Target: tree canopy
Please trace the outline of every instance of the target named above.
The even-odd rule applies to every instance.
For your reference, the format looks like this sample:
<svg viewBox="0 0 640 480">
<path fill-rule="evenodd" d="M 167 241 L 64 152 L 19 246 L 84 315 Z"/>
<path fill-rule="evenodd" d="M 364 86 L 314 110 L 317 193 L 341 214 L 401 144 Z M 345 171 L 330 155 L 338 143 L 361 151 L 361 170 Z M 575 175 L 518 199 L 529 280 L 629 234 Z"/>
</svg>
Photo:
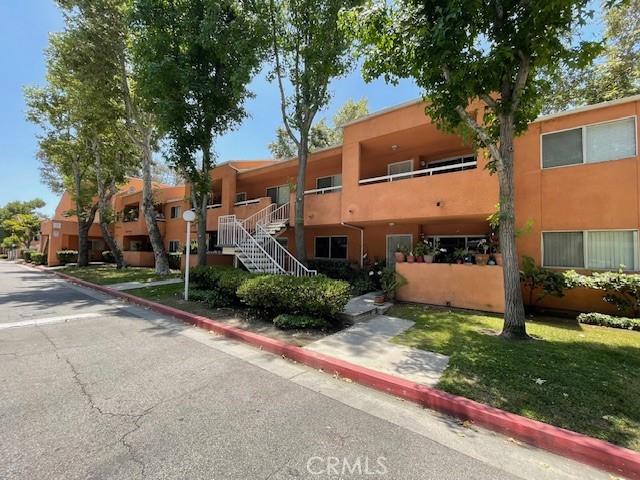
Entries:
<svg viewBox="0 0 640 480">
<path fill-rule="evenodd" d="M 500 189 L 499 236 L 504 261 L 505 309 L 503 335 L 508 338 L 527 338 L 515 238 L 516 233 L 514 200 L 513 161 L 514 137 L 524 131 L 541 110 L 541 94 L 546 84 L 540 73 L 556 71 L 563 63 L 583 66 L 589 63 L 599 50 L 597 43 L 586 41 L 570 42 L 572 31 L 593 17 L 589 0 L 548 0 L 544 2 L 532 2 L 525 0 L 494 0 L 481 2 L 474 0 L 398 0 L 394 2 L 372 2 L 344 13 L 343 28 L 357 39 L 364 58 L 363 71 L 367 79 L 383 76 L 392 83 L 402 78 L 412 78 L 423 91 L 427 113 L 441 129 L 461 133 L 478 147 L 486 149 L 490 155 L 489 170 L 497 172 Z"/>
<path fill-rule="evenodd" d="M 312 125 L 309 134 L 309 149 L 311 152 L 342 143 L 342 128 L 345 124 L 369 114 L 368 103 L 367 98 L 363 98 L 357 101 L 350 99 L 343 104 L 334 115 L 332 119 L 333 126 L 329 125 L 324 118 Z M 276 131 L 276 138 L 268 147 L 274 158 L 287 158 L 294 157 L 297 152 L 296 146 L 284 127 L 280 126 Z"/>
</svg>

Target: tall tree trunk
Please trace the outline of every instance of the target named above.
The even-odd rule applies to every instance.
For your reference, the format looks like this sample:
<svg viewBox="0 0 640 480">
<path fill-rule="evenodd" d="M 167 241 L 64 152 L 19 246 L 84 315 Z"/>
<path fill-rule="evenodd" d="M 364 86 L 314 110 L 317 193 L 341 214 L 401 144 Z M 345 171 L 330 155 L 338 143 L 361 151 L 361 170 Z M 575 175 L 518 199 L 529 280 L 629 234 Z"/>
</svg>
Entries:
<svg viewBox="0 0 640 480">
<path fill-rule="evenodd" d="M 79 226 L 78 231 L 78 252 L 77 267 L 87 267 L 89 263 L 89 247 L 88 232 L 90 225 L 80 221 L 78 223 Z"/>
<path fill-rule="evenodd" d="M 306 179 L 306 175 L 308 156 L 308 138 L 309 132 L 307 128 L 307 132 L 301 132 L 301 137 L 298 149 L 298 171 L 296 185 L 295 200 L 295 236 L 296 256 L 302 263 L 306 265 L 307 259 L 305 241 L 304 211 L 304 195 Z"/>
<path fill-rule="evenodd" d="M 142 147 L 143 151 L 142 162 L 143 186 L 143 208 L 145 221 L 149 235 L 150 242 L 154 253 L 155 263 L 155 270 L 157 274 L 165 275 L 170 273 L 168 256 L 165 248 L 162 236 L 158 227 L 155 208 L 153 200 L 153 194 L 151 174 L 152 157 L 151 138 L 151 132 L 148 128 L 145 133 Z"/>
<path fill-rule="evenodd" d="M 122 251 L 111 233 L 109 229 L 109 223 L 103 219 L 103 214 L 101 210 L 100 217 L 100 226 L 103 238 L 108 248 L 111 252 L 114 258 L 115 263 L 118 270 L 122 269 L 126 266 L 124 260 Z M 109 214 L 108 209 L 105 213 L 108 215 Z"/>
<path fill-rule="evenodd" d="M 525 316 L 520 279 L 519 265 L 516 244 L 515 210 L 514 206 L 515 200 L 513 170 L 513 143 L 515 130 L 513 116 L 503 114 L 500 123 L 500 161 L 497 161 L 500 192 L 500 226 L 499 230 L 500 244 L 503 257 L 503 274 L 505 293 L 505 309 L 503 330 L 501 334 L 504 338 L 521 339 L 528 339 L 525 322 Z"/>
<path fill-rule="evenodd" d="M 193 187 L 198 189 L 198 195 L 195 196 L 196 202 L 194 206 L 195 212 L 197 216 L 197 266 L 206 266 L 207 262 L 207 234 L 206 230 L 207 212 L 208 196 L 210 192 L 210 184 L 209 177 L 211 162 L 211 141 L 207 144 L 202 146 L 203 158 L 202 163 L 200 184 Z"/>
</svg>

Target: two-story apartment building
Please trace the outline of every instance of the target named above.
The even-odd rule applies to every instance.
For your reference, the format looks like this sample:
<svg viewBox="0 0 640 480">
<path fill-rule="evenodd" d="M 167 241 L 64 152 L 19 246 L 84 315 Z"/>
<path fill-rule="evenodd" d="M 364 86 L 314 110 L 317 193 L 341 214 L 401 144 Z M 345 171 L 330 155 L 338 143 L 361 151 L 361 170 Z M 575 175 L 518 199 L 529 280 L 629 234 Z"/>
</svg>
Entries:
<svg viewBox="0 0 640 480">
<path fill-rule="evenodd" d="M 401 244 L 410 249 L 423 237 L 437 242 L 444 249 L 473 249 L 491 233 L 488 218 L 494 212 L 499 201 L 497 178 L 484 169 L 487 159 L 456 135 L 444 133 L 425 115 L 423 101 L 414 101 L 368 115 L 345 126 L 343 144 L 315 152 L 310 157 L 304 194 L 305 210 L 306 250 L 307 258 L 346 259 L 357 265 L 375 259 L 386 259 L 392 265 L 395 249 Z M 625 268 L 639 270 L 638 233 L 640 226 L 640 159 L 637 151 L 639 96 L 595 105 L 536 119 L 515 143 L 516 214 L 518 226 L 527 227 L 518 238 L 518 251 L 546 267 L 594 270 Z M 212 190 L 207 222 L 212 263 L 230 264 L 235 260 L 253 269 L 304 274 L 295 260 L 293 228 L 297 159 L 227 162 L 212 171 Z M 501 266 L 402 263 L 395 266 L 410 282 L 400 292 L 401 299 L 495 311 L 504 308 Z M 114 227 L 116 236 L 127 251 L 150 248 L 140 211 L 140 193 L 118 196 L 115 209 L 122 213 Z M 165 217 L 164 237 L 168 250 L 182 250 L 185 236 L 181 213 L 188 205 L 189 190 L 158 188 L 159 209 Z M 607 310 L 598 293 L 574 290 L 561 299 L 544 299 L 547 305 L 569 309 Z M 151 256 L 127 254 L 130 264 L 150 264 Z"/>
</svg>

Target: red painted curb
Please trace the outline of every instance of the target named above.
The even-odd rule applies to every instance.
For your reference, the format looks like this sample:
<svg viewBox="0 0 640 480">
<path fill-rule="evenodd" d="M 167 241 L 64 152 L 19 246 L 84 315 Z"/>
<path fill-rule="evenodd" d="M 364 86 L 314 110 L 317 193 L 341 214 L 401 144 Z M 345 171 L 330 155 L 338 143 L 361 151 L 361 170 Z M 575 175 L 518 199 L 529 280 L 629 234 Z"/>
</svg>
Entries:
<svg viewBox="0 0 640 480">
<path fill-rule="evenodd" d="M 469 420 L 488 429 L 505 434 L 532 445 L 631 479 L 640 480 L 640 453 L 578 433 L 533 420 L 461 397 L 350 363 L 277 340 L 225 325 L 216 321 L 95 284 L 58 272 L 51 273 L 77 284 L 121 298 L 130 302 L 185 321 L 194 325 L 244 342 L 317 369 L 321 369 L 329 373 L 335 373 L 359 383 L 464 420 Z"/>
</svg>

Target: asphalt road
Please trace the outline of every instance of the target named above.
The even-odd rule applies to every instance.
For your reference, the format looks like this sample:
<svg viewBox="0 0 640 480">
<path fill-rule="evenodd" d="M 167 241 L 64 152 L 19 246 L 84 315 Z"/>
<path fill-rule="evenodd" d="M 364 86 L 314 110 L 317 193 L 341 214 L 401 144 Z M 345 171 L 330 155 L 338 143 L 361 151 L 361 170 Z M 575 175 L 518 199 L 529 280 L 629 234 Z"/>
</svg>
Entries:
<svg viewBox="0 0 640 480">
<path fill-rule="evenodd" d="M 136 308 L 21 266 L 0 261 L 0 479 L 240 479 L 422 479 L 609 478 L 605 474 L 479 429 L 474 429 L 405 402 L 205 332 L 142 309 Z"/>
</svg>

